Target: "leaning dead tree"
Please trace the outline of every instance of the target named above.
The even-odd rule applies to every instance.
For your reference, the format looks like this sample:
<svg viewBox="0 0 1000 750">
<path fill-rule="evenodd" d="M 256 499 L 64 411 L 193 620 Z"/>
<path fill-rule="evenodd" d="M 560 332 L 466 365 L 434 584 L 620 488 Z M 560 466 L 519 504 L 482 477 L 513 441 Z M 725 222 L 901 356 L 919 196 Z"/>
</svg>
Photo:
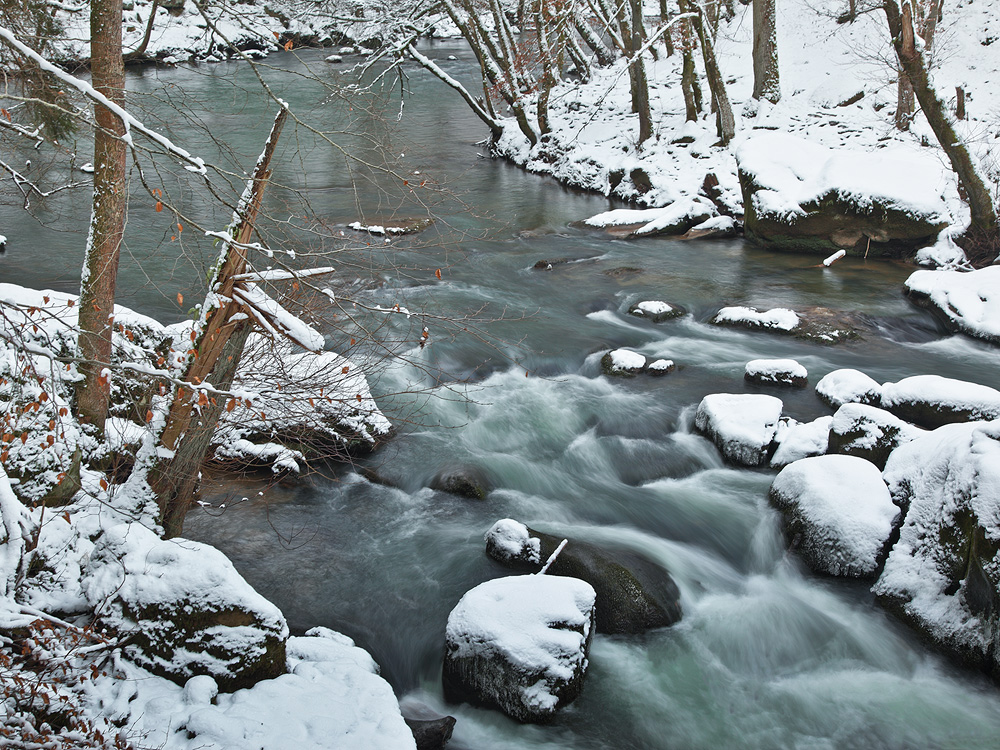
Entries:
<svg viewBox="0 0 1000 750">
<path fill-rule="evenodd" d="M 995 261 L 1000 251 L 1000 230 L 992 193 L 980 174 L 973 156 L 957 130 L 947 106 L 934 88 L 923 46 L 917 39 L 912 3 L 908 0 L 884 0 L 882 7 L 885 13 L 892 41 L 900 67 L 909 80 L 922 111 L 958 178 L 960 187 L 969 205 L 971 217 L 970 223 L 959 243 L 973 264 L 987 264 Z"/>
<path fill-rule="evenodd" d="M 235 212 L 231 225 L 221 236 L 223 247 L 214 268 L 209 291 L 191 335 L 191 347 L 185 354 L 181 385 L 177 386 L 159 440 L 164 451 L 149 480 L 157 499 L 161 522 L 167 537 L 178 535 L 197 488 L 199 471 L 207 455 L 215 429 L 225 408 L 232 408 L 232 400 L 219 394 L 231 388 L 250 334 L 256 328 L 274 336 L 282 336 L 306 350 L 321 351 L 324 345 L 323 336 L 287 311 L 260 288 L 259 282 L 329 273 L 333 269 L 323 268 L 300 273 L 277 271 L 257 273 L 251 269 L 247 252 L 255 247 L 252 243 L 254 225 L 271 172 L 270 164 L 288 112 L 283 107 L 277 115 L 268 138 Z"/>
</svg>

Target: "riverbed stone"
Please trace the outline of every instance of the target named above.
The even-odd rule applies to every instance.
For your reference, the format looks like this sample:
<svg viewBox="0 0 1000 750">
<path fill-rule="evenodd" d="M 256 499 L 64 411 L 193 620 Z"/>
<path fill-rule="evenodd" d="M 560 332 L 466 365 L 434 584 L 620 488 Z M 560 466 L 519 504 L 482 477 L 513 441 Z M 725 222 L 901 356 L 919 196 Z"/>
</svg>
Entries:
<svg viewBox="0 0 1000 750">
<path fill-rule="evenodd" d="M 574 577 L 588 582 L 595 589 L 597 597 L 597 630 L 602 633 L 617 634 L 635 634 L 654 628 L 671 626 L 682 618 L 679 589 L 667 570 L 660 564 L 637 552 L 570 539 L 546 573 L 550 575 Z M 487 554 L 498 562 L 515 570 L 537 572 L 561 543 L 563 537 L 539 532 L 511 519 L 504 519 L 493 526 L 487 534 Z M 516 539 L 516 543 L 498 544 L 490 540 L 502 535 L 505 540 Z"/>
<path fill-rule="evenodd" d="M 686 311 L 682 306 L 658 300 L 644 300 L 631 305 L 628 310 L 628 314 L 648 320 L 654 323 L 659 323 L 685 315 Z"/>
<path fill-rule="evenodd" d="M 924 431 L 877 407 L 861 404 L 847 403 L 840 407 L 835 414 L 831 423 L 829 435 L 829 453 L 851 455 L 866 459 L 881 469 L 885 466 L 891 452 L 900 445 L 911 441 L 923 433 Z"/>
<path fill-rule="evenodd" d="M 280 611 L 250 587 L 224 555 L 211 546 L 183 539 L 163 540 L 137 522 L 110 527 L 100 536 L 86 565 L 82 585 L 89 604 L 99 613 L 98 623 L 125 639 L 124 654 L 136 663 L 183 686 L 194 675 L 212 676 L 221 691 L 230 692 L 285 673 L 288 627 Z"/>
<path fill-rule="evenodd" d="M 749 361 L 745 366 L 744 379 L 749 382 L 762 385 L 778 385 L 805 388 L 808 381 L 808 373 L 805 367 L 791 359 L 758 359 Z"/>
<path fill-rule="evenodd" d="M 606 353 L 601 360 L 602 371 L 608 376 L 632 377 L 644 371 L 647 366 L 647 360 L 645 356 L 629 349 L 621 348 Z"/>
<path fill-rule="evenodd" d="M 557 711 L 580 695 L 589 662 L 589 650 L 594 629 L 595 591 L 589 584 L 579 579 L 547 575 L 520 575 L 487 581 L 466 593 L 449 615 L 446 630 L 446 645 L 442 677 L 446 699 L 455 702 L 463 701 L 498 709 L 520 722 L 535 723 L 550 720 Z"/>
<path fill-rule="evenodd" d="M 919 375 L 905 378 L 895 383 L 887 383 L 882 386 L 880 405 L 884 408 L 903 419 L 929 429 L 933 429 L 949 423 L 996 419 L 1000 417 L 1000 391 L 983 385 L 934 375 Z"/>
<path fill-rule="evenodd" d="M 1000 678 L 1000 526 L 1000 421 L 945 425 L 897 449 L 890 457 L 883 474 L 896 504 L 908 509 L 900 534 L 873 589 L 878 602 L 929 638 L 934 644 L 966 664 Z"/>
<path fill-rule="evenodd" d="M 776 432 L 783 405 L 780 399 L 765 394 L 710 394 L 701 400 L 694 419 L 696 428 L 714 442 L 726 459 L 740 465 L 754 467 L 763 465 L 766 461 Z"/>
<path fill-rule="evenodd" d="M 491 489 L 491 482 L 486 472 L 479 467 L 471 465 L 462 465 L 440 471 L 432 480 L 430 486 L 433 489 L 477 500 L 484 500 Z"/>
<path fill-rule="evenodd" d="M 769 491 L 769 500 L 782 514 L 787 538 L 791 548 L 799 553 L 811 570 L 828 575 L 855 578 L 867 578 L 875 575 L 885 555 L 894 524 L 900 515 L 876 466 L 862 458 L 839 455 L 827 455 L 802 459 L 788 465 L 777 475 Z"/>
</svg>

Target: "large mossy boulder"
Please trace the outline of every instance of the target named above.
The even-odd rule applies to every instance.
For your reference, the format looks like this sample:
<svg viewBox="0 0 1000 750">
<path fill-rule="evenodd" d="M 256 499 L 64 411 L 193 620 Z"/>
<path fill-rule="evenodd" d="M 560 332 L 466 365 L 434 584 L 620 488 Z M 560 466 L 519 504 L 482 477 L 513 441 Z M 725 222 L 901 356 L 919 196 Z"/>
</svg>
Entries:
<svg viewBox="0 0 1000 750">
<path fill-rule="evenodd" d="M 879 408 L 861 404 L 848 403 L 841 406 L 835 414 L 830 427 L 828 447 L 829 453 L 834 453 L 855 456 L 868 460 L 880 469 L 884 468 L 890 454 L 895 448 L 920 436 L 924 431 Z"/>
<path fill-rule="evenodd" d="M 99 614 L 99 623 L 126 639 L 125 655 L 150 671 L 182 684 L 194 675 L 210 675 L 223 691 L 233 691 L 285 673 L 288 627 L 280 611 L 252 588 L 237 572 L 228 558 L 211 546 L 183 539 L 161 540 L 155 533 L 137 523 L 112 526 L 99 537 L 84 571 L 83 586 L 88 602 Z"/>
<path fill-rule="evenodd" d="M 790 547 L 799 553 L 812 570 L 829 575 L 856 578 L 874 577 L 885 555 L 894 524 L 899 519 L 899 510 L 895 505 L 877 467 L 862 458 L 838 455 L 826 455 L 802 459 L 787 466 L 775 477 L 769 492 L 769 500 L 782 514 Z"/>
<path fill-rule="evenodd" d="M 546 573 L 550 575 L 578 578 L 592 585 L 597 595 L 597 632 L 612 634 L 635 634 L 654 628 L 670 626 L 682 618 L 679 589 L 667 570 L 653 560 L 633 551 L 600 546 L 570 539 Z M 557 548 L 563 538 L 534 530 L 512 519 L 502 519 L 486 533 L 487 553 L 494 559 L 512 569 L 537 572 Z"/>
<path fill-rule="evenodd" d="M 887 383 L 882 386 L 881 397 L 881 406 L 902 419 L 929 429 L 952 423 L 995 419 L 1000 418 L 1000 391 L 983 385 L 934 375 L 921 375 L 905 378 L 895 383 Z"/>
<path fill-rule="evenodd" d="M 588 655 L 594 628 L 595 592 L 589 584 L 578 579 L 546 575 L 523 575 L 495 579 L 479 585 L 465 594 L 450 614 L 447 622 L 443 680 L 446 698 L 494 708 L 521 722 L 544 722 L 580 694 L 588 665 Z"/>
<path fill-rule="evenodd" d="M 930 638 L 936 645 L 971 665 L 1000 678 L 1000 421 L 943 426 L 897 449 L 890 457 L 883 475 L 896 503 L 908 509 L 900 535 L 873 590 L 879 602 Z"/>
<path fill-rule="evenodd" d="M 907 153 L 906 158 L 829 149 L 787 134 L 767 133 L 748 138 L 737 150 L 736 157 L 744 205 L 746 238 L 772 249 L 826 254 L 845 249 L 850 254 L 901 257 L 934 242 L 939 232 L 950 222 L 947 205 L 941 189 L 948 182 L 942 178 L 942 169 L 934 160 Z"/>
</svg>

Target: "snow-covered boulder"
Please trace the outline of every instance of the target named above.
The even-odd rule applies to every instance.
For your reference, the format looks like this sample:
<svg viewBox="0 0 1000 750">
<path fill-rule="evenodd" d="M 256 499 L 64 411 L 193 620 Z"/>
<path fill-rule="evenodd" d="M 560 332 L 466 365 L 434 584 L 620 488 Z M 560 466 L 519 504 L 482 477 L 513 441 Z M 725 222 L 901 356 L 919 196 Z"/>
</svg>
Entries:
<svg viewBox="0 0 1000 750">
<path fill-rule="evenodd" d="M 814 571 L 836 576 L 862 578 L 875 575 L 900 511 L 894 504 L 878 468 L 866 460 L 852 456 L 827 455 L 802 459 L 785 467 L 776 477 L 769 491 L 769 499 L 782 513 L 790 545 Z"/>
<path fill-rule="evenodd" d="M 816 385 L 816 391 L 821 400 L 836 409 L 846 403 L 858 403 L 872 405 L 880 405 L 882 387 L 879 383 L 864 373 L 855 369 L 845 368 L 832 371 L 822 378 Z"/>
<path fill-rule="evenodd" d="M 670 359 L 656 359 L 648 364 L 645 371 L 647 375 L 660 376 L 668 374 L 676 370 L 676 363 Z"/>
<path fill-rule="evenodd" d="M 839 147 L 836 151 L 785 133 L 769 132 L 748 138 L 735 152 L 744 202 L 746 237 L 770 248 L 827 254 L 842 249 L 852 253 L 902 256 L 932 242 L 951 219 L 942 190 L 949 183 L 938 160 L 908 152 L 903 158 L 884 153 L 852 152 Z"/>
<path fill-rule="evenodd" d="M 227 557 L 211 546 L 183 539 L 163 540 L 147 528 L 135 523 L 117 525 L 105 530 L 96 543 L 83 575 L 83 588 L 89 603 L 99 614 L 100 623 L 127 639 L 126 654 L 135 662 L 153 672 L 182 683 L 194 675 L 208 675 L 215 679 L 221 689 L 229 692 L 281 674 L 285 671 L 285 644 L 289 630 L 279 609 L 258 594 L 237 572 Z"/>
<path fill-rule="evenodd" d="M 547 571 L 549 575 L 564 576 L 581 579 L 593 586 L 597 597 L 596 625 L 598 632 L 613 634 L 633 634 L 656 628 L 670 626 L 681 619 L 680 592 L 669 572 L 658 563 L 635 551 L 593 544 L 570 539 Z M 504 519 L 495 523 L 486 536 L 488 555 L 505 566 L 522 571 L 537 572 L 559 546 L 563 537 L 539 532 L 511 519 Z"/>
<path fill-rule="evenodd" d="M 723 308 L 712 318 L 712 323 L 716 325 L 724 325 L 747 328 L 751 330 L 760 329 L 771 330 L 786 333 L 794 331 L 800 325 L 800 318 L 794 311 L 784 308 L 776 308 L 762 312 L 750 307 L 733 306 Z"/>
<path fill-rule="evenodd" d="M 683 316 L 686 312 L 684 308 L 678 305 L 656 300 L 644 300 L 636 303 L 630 306 L 627 312 L 631 315 L 649 320 L 655 323 L 660 323 L 670 319 Z"/>
<path fill-rule="evenodd" d="M 602 370 L 608 375 L 626 377 L 632 377 L 644 371 L 647 365 L 646 356 L 628 349 L 621 348 L 606 353 L 601 360 Z"/>
<path fill-rule="evenodd" d="M 906 281 L 905 288 L 909 298 L 918 304 L 931 308 L 953 329 L 996 344 L 1000 344 L 1000 266 L 994 265 L 971 272 L 922 270 L 914 272 Z"/>
<path fill-rule="evenodd" d="M 848 403 L 840 407 L 833 417 L 829 435 L 829 452 L 855 456 L 866 459 L 880 468 L 884 467 L 890 454 L 895 448 L 920 436 L 924 431 L 877 407 L 862 404 Z"/>
<path fill-rule="evenodd" d="M 824 416 L 808 423 L 800 423 L 784 417 L 780 420 L 774 440 L 778 445 L 769 463 L 772 468 L 780 468 L 804 458 L 826 454 L 828 449 L 830 426 L 833 420 L 832 416 Z"/>
<path fill-rule="evenodd" d="M 485 582 L 465 594 L 450 614 L 447 623 L 443 680 L 447 699 L 494 707 L 522 722 L 543 722 L 577 697 L 582 689 L 594 625 L 596 593 L 585 581 L 560 576 L 525 575 L 500 578 Z"/>
<path fill-rule="evenodd" d="M 886 562 L 884 570 L 873 589 L 881 603 L 928 635 L 935 643 L 973 665 L 1000 676 L 1000 422 L 945 425 L 895 450 L 889 460 L 883 474 L 895 501 L 908 510 L 900 535 Z"/>
<path fill-rule="evenodd" d="M 785 385 L 800 388 L 806 387 L 808 375 L 806 368 L 796 361 L 791 359 L 759 359 L 748 362 L 745 367 L 744 379 L 757 384 L 778 385 Z"/>
<path fill-rule="evenodd" d="M 695 426 L 715 443 L 726 459 L 734 463 L 749 466 L 759 466 L 765 463 L 775 434 L 783 406 L 781 400 L 772 396 L 760 394 L 712 394 L 703 398 L 698 407 L 695 418 Z"/>
<path fill-rule="evenodd" d="M 887 383 L 882 386 L 881 406 L 901 418 L 930 429 L 949 423 L 997 419 L 1000 415 L 1000 391 L 979 384 L 933 375 L 921 375 L 905 378 L 896 383 Z"/>
</svg>

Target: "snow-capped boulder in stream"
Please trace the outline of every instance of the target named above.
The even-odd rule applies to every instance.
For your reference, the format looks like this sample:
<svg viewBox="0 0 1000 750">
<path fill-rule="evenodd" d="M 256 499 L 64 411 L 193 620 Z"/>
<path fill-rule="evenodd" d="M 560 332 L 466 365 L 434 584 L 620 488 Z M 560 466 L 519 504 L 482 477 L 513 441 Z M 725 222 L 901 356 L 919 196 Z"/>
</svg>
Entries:
<svg viewBox="0 0 1000 750">
<path fill-rule="evenodd" d="M 836 409 L 846 403 L 856 403 L 872 405 L 879 405 L 881 401 L 882 386 L 876 381 L 864 373 L 855 369 L 844 368 L 830 372 L 819 381 L 816 386 L 817 395 L 828 405 Z"/>
<path fill-rule="evenodd" d="M 183 539 L 163 540 L 147 528 L 135 523 L 117 525 L 106 530 L 96 543 L 84 573 L 83 588 L 90 605 L 99 613 L 99 622 L 126 639 L 125 653 L 139 665 L 181 684 L 194 675 L 212 676 L 223 691 L 232 691 L 285 673 L 287 626 L 280 610 L 257 593 L 237 572 L 228 558 L 211 546 Z"/>
<path fill-rule="evenodd" d="M 1000 677 L 1000 421 L 946 425 L 901 447 L 892 453 L 883 474 L 896 503 L 909 509 L 898 540 L 889 555 L 883 572 L 873 589 L 882 604 L 929 636 L 936 644 L 974 666 Z"/>
<path fill-rule="evenodd" d="M 800 388 L 806 387 L 808 375 L 806 368 L 796 361 L 791 359 L 759 359 L 748 362 L 745 367 L 744 379 L 750 382 L 766 385 L 782 385 Z"/>
<path fill-rule="evenodd" d="M 672 625 L 681 619 L 680 592 L 669 572 L 659 563 L 635 551 L 608 545 L 599 545 L 570 539 L 547 571 L 548 575 L 563 576 L 584 580 L 594 588 L 597 598 L 596 624 L 598 632 L 612 634 L 634 634 Z M 501 519 L 486 534 L 486 553 L 499 563 L 516 570 L 538 572 L 563 541 L 563 537 L 536 531 L 512 519 Z"/>
<path fill-rule="evenodd" d="M 594 627 L 596 593 L 590 585 L 578 579 L 545 575 L 525 575 L 500 578 L 485 582 L 465 594 L 450 614 L 447 623 L 443 679 L 446 697 L 452 701 L 465 701 L 498 709 L 520 722 L 543 722 L 576 698 L 582 689 Z"/>
<path fill-rule="evenodd" d="M 770 132 L 750 137 L 735 151 L 744 203 L 746 237 L 769 248 L 828 254 L 841 249 L 860 256 L 869 253 L 899 257 L 934 242 L 939 232 L 951 221 L 942 189 L 949 183 L 939 161 L 909 152 L 902 158 L 890 154 L 853 152 L 840 148 L 834 150 L 784 133 Z"/>
<path fill-rule="evenodd" d="M 606 353 L 601 360 L 602 370 L 608 375 L 626 377 L 632 377 L 644 371 L 647 366 L 647 360 L 645 356 L 628 349 L 620 348 Z"/>
<path fill-rule="evenodd" d="M 866 459 L 880 468 L 884 467 L 890 454 L 895 448 L 920 436 L 924 431 L 879 408 L 862 404 L 847 403 L 841 406 L 835 414 L 830 428 L 829 439 L 829 452 L 855 456 Z"/>
<path fill-rule="evenodd" d="M 997 419 L 1000 415 L 1000 391 L 979 384 L 933 375 L 920 375 L 906 378 L 895 383 L 887 383 L 882 386 L 881 406 L 901 418 L 932 430 L 949 423 Z"/>
<path fill-rule="evenodd" d="M 787 466 L 777 475 L 770 489 L 769 499 L 782 513 L 789 543 L 814 571 L 836 576 L 862 578 L 875 575 L 900 511 L 894 504 L 878 468 L 866 460 L 852 456 L 826 455 L 799 460 Z"/>
<path fill-rule="evenodd" d="M 628 310 L 629 315 L 646 319 L 654 323 L 660 323 L 670 319 L 683 316 L 686 312 L 684 308 L 678 305 L 656 300 L 644 300 L 631 305 Z"/>
<path fill-rule="evenodd" d="M 827 454 L 830 431 L 830 426 L 833 420 L 832 416 L 824 416 L 808 423 L 801 423 L 786 417 L 781 417 L 774 440 L 778 445 L 769 463 L 772 468 L 780 468 L 804 458 Z"/>
<path fill-rule="evenodd" d="M 943 319 L 951 329 L 1000 345 L 1000 266 L 995 265 L 969 272 L 939 270 L 935 271 L 923 270 L 914 272 L 904 284 L 908 297 L 919 305 L 931 308 Z"/>
<path fill-rule="evenodd" d="M 772 396 L 760 394 L 709 394 L 699 403 L 695 418 L 695 426 L 715 443 L 725 458 L 734 463 L 753 467 L 763 465 L 767 460 L 768 452 L 774 438 L 783 406 L 781 400 Z"/>
</svg>

